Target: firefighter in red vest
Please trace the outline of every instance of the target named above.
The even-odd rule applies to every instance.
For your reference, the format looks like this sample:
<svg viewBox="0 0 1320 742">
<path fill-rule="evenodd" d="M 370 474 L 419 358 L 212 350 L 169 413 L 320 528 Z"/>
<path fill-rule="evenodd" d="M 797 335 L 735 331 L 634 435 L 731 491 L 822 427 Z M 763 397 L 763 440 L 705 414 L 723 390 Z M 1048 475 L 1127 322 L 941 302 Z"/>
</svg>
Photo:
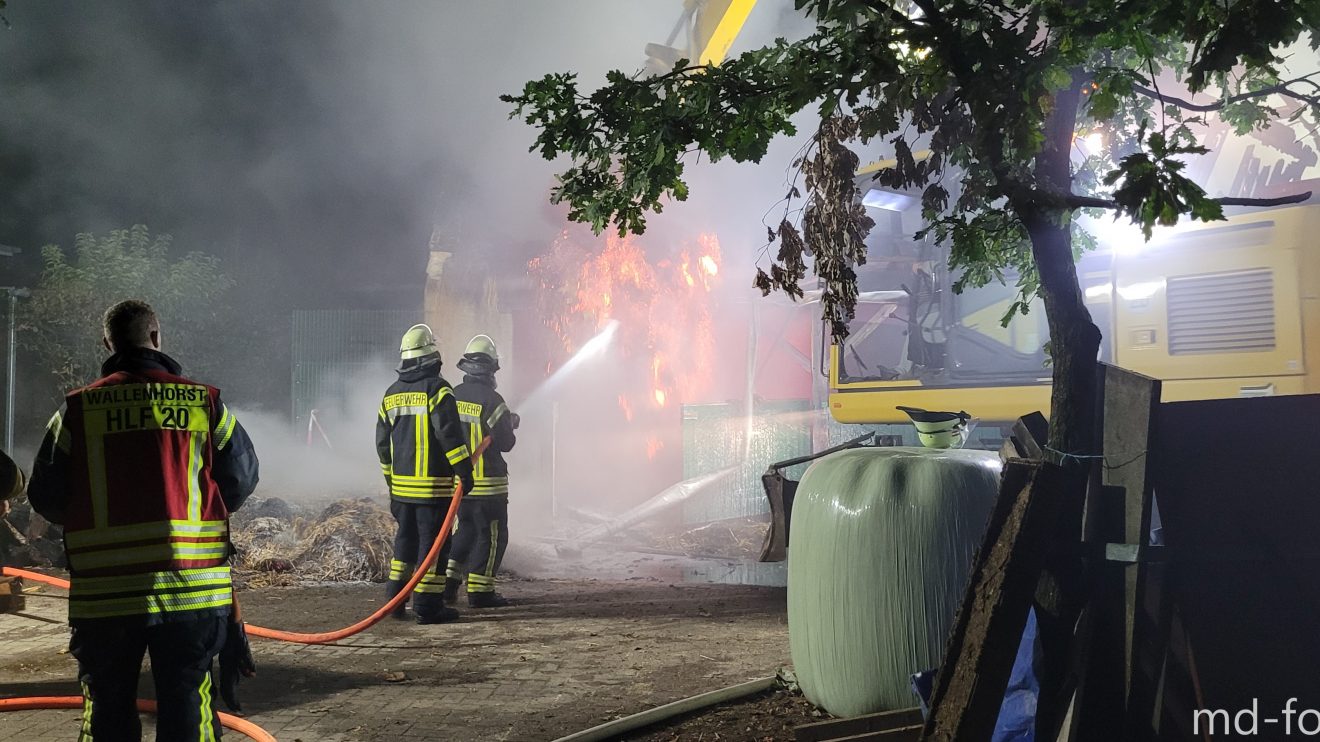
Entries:
<svg viewBox="0 0 1320 742">
<path fill-rule="evenodd" d="M 214 740 L 221 735 L 210 672 L 212 661 L 241 626 L 230 622 L 232 599 L 227 518 L 256 488 L 259 467 L 250 439 L 221 400 L 217 389 L 183 377 L 178 362 L 161 352 L 161 334 L 156 314 L 145 302 L 130 300 L 113 305 L 104 315 L 104 343 L 111 352 L 96 382 L 68 394 L 64 405 L 51 419 L 34 465 L 27 495 L 36 512 L 62 526 L 70 573 L 69 618 L 72 629 L 70 649 L 77 660 L 85 700 L 80 740 L 140 740 L 141 730 L 135 702 L 142 657 L 149 651 L 158 704 L 158 740 Z"/>
</svg>

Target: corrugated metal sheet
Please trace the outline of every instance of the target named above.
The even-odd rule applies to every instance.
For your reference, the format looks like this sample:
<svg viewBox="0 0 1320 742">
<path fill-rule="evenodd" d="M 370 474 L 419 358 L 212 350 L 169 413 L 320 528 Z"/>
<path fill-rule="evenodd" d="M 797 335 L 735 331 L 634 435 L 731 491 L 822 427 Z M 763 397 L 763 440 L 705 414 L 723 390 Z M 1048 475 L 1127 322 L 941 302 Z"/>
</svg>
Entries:
<svg viewBox="0 0 1320 742">
<path fill-rule="evenodd" d="M 683 466 L 685 479 L 717 471 L 730 466 L 738 466 L 737 472 L 684 504 L 684 521 L 695 523 L 768 513 L 768 505 L 759 478 L 771 463 L 809 453 L 812 449 L 812 415 L 807 400 L 764 401 L 756 406 L 749 457 L 744 458 L 747 422 L 740 404 L 719 404 L 685 405 L 683 409 Z"/>
<path fill-rule="evenodd" d="M 1269 268 L 1168 279 L 1167 285 L 1169 351 L 1171 355 L 1191 354 L 1257 352 L 1273 350 L 1275 346 L 1275 320 L 1272 273 Z"/>
<path fill-rule="evenodd" d="M 870 432 L 889 437 L 892 445 L 920 446 L 914 426 L 906 424 L 859 425 L 838 423 L 824 410 L 813 411 L 806 400 L 761 402 L 756 409 L 750 458 L 744 459 L 744 438 L 747 427 L 740 403 L 683 405 L 683 470 L 685 479 L 737 465 L 738 472 L 683 504 L 684 522 L 700 523 L 729 518 L 760 515 L 769 512 L 760 478 L 770 464 L 834 446 Z M 1006 434 L 999 427 L 977 426 L 964 449 L 998 450 Z M 785 470 L 790 478 L 799 479 L 808 465 L 804 464 Z"/>
<path fill-rule="evenodd" d="M 421 321 L 421 311 L 391 310 L 313 310 L 292 312 L 292 412 L 295 429 L 306 426 L 309 412 L 329 397 L 340 393 L 341 380 L 357 371 L 366 371 L 383 363 L 397 363 L 399 339 L 410 326 Z"/>
</svg>

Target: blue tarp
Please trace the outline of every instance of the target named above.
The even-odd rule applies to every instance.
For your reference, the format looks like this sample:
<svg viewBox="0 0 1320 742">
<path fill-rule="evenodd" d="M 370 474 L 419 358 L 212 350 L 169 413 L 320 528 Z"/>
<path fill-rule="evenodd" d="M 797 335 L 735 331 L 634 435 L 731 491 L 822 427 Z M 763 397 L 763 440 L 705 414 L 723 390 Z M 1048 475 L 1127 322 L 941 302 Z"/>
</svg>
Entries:
<svg viewBox="0 0 1320 742">
<path fill-rule="evenodd" d="M 1037 629 L 1034 608 L 1029 613 L 991 742 L 1034 742 L 1034 726 L 1039 688 L 1034 666 L 1037 650 L 1036 641 Z M 933 689 L 935 670 L 928 670 L 911 676 L 912 689 L 917 698 L 924 718 L 929 715 L 928 703 Z"/>
<path fill-rule="evenodd" d="M 1039 648 L 1037 644 L 1037 626 L 1035 613 L 1033 608 L 1029 613 L 991 742 L 1034 742 L 1034 727 L 1039 691 L 1039 685 L 1035 669 L 1035 662 Z M 935 671 L 929 670 L 912 676 L 913 691 L 918 697 L 923 717 L 928 716 L 928 707 Z M 1163 529 L 1157 501 L 1152 497 L 1152 514 L 1150 540 L 1151 545 L 1163 545 Z"/>
<path fill-rule="evenodd" d="M 1029 613 L 991 742 L 1034 742 L 1034 728 L 1039 690 L 1039 686 L 1034 664 L 1038 649 L 1036 644 L 1037 628 L 1035 612 L 1033 608 Z"/>
</svg>

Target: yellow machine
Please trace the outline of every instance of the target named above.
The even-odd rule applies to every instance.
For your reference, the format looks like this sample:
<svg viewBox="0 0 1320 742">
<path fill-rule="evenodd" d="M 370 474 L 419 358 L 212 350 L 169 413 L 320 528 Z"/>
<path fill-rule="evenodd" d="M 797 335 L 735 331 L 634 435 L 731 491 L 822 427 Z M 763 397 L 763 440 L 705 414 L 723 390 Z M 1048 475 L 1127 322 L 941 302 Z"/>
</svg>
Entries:
<svg viewBox="0 0 1320 742">
<path fill-rule="evenodd" d="M 680 58 L 704 65 L 709 64 L 718 65 L 723 61 L 754 6 L 758 0 L 683 0 L 683 13 L 664 44 L 647 44 L 646 51 L 648 58 L 647 71 L 653 74 L 662 74 L 671 70 L 674 63 Z"/>
<path fill-rule="evenodd" d="M 1146 243 L 1135 230 L 1113 233 L 1105 223 L 1094 225 L 1101 249 L 1083 256 L 1077 267 L 1087 303 L 1104 336 L 1101 360 L 1163 380 L 1164 401 L 1320 392 L 1320 248 L 1320 204 L 1238 213 L 1225 222 L 1185 224 Z M 828 407 L 834 419 L 842 423 L 883 424 L 909 422 L 899 405 L 934 410 L 966 410 L 985 421 L 1010 421 L 1030 411 L 1048 412 L 1050 373 L 1043 350 L 1048 334 L 1042 305 L 1002 327 L 1001 319 L 1017 292 L 1012 286 L 992 285 L 955 295 L 944 255 L 932 246 L 915 243 L 910 235 L 919 225 L 919 202 L 914 196 L 871 187 L 870 173 L 889 164 L 881 161 L 861 169 L 857 177 L 878 224 L 869 241 L 868 263 L 858 269 L 860 300 L 848 341 L 828 348 Z M 708 65 L 722 62 L 757 0 L 683 0 L 684 12 L 665 45 L 648 45 L 649 66 L 659 72 L 682 56 Z"/>
<path fill-rule="evenodd" d="M 1139 233 L 1109 234 L 1097 224 L 1100 249 L 1082 257 L 1078 274 L 1092 315 L 1104 335 L 1101 360 L 1163 380 L 1164 401 L 1320 392 L 1320 252 L 1313 247 L 1320 232 L 1320 204 L 1241 213 L 1224 222 L 1187 224 L 1144 243 Z M 897 423 L 907 421 L 897 404 L 936 410 L 967 410 L 987 421 L 1007 421 L 1033 410 L 1048 412 L 1050 379 L 1042 344 L 1048 339 L 1043 309 L 1038 307 L 1004 327 L 999 323 L 1016 290 L 998 284 L 953 295 L 951 278 L 933 247 L 913 245 L 902 229 L 907 204 L 896 194 L 870 192 L 867 200 L 892 218 L 887 234 L 881 217 L 871 247 L 871 260 L 859 273 L 862 298 L 849 340 L 828 349 L 828 405 L 833 418 L 844 423 Z"/>
</svg>

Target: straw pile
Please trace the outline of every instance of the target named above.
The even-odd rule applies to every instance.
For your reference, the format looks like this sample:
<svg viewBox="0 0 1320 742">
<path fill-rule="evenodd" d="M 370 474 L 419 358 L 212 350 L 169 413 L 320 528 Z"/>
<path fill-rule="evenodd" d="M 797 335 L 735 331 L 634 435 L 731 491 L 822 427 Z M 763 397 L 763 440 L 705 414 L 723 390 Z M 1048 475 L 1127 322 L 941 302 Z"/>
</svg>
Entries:
<svg viewBox="0 0 1320 742">
<path fill-rule="evenodd" d="M 231 522 L 233 540 L 239 552 L 234 564 L 236 576 L 243 586 L 256 587 L 317 582 L 382 581 L 386 578 L 392 553 L 393 517 L 381 506 L 369 498 L 336 501 L 314 516 L 275 499 L 252 503 L 252 511 L 244 517 L 245 508 L 237 513 Z"/>
</svg>

